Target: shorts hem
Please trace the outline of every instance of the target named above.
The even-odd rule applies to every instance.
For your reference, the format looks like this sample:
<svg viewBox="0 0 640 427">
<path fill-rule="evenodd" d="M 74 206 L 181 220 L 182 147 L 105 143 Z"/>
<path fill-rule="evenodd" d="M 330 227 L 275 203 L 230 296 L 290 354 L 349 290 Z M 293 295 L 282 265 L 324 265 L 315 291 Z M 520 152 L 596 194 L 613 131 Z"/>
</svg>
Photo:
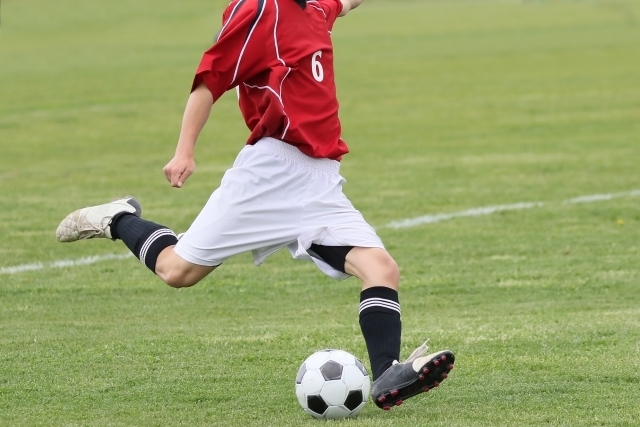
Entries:
<svg viewBox="0 0 640 427">
<path fill-rule="evenodd" d="M 221 261 L 215 260 L 216 261 L 204 260 L 196 257 L 182 250 L 177 245 L 173 248 L 175 253 L 186 261 L 192 264 L 209 267 L 216 267 L 222 264 L 224 260 L 219 260 Z"/>
</svg>

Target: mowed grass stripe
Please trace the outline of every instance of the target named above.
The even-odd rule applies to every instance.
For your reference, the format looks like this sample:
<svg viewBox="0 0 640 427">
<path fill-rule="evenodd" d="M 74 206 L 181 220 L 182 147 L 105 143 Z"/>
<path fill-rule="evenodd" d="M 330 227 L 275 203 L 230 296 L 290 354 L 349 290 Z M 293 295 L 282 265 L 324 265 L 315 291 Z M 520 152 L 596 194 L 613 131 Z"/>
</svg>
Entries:
<svg viewBox="0 0 640 427">
<path fill-rule="evenodd" d="M 549 202 L 519 202 L 514 204 L 504 205 L 479 207 L 452 213 L 440 213 L 427 215 L 415 218 L 397 220 L 387 224 L 386 227 L 396 229 L 413 227 L 425 224 L 430 224 L 457 218 L 484 216 L 506 211 L 529 209 L 548 205 Z M 0 267 L 0 274 L 13 274 L 44 269 L 45 268 L 58 268 L 88 265 L 103 261 L 123 259 L 134 256 L 130 254 L 113 254 L 99 255 L 81 258 L 73 260 L 63 260 L 53 261 L 47 264 L 39 262 L 7 267 Z M 622 197 L 631 197 L 640 196 L 640 190 L 631 190 L 633 191 L 605 194 L 600 194 L 581 196 L 565 200 L 563 203 L 568 204 L 576 204 L 606 201 Z"/>
</svg>

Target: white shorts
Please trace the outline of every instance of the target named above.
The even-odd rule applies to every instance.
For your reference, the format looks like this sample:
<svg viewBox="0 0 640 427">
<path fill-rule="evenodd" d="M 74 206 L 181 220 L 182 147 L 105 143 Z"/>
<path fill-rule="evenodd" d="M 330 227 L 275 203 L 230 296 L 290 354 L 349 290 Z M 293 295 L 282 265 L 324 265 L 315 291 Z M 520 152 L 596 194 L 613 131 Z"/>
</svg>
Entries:
<svg viewBox="0 0 640 427">
<path fill-rule="evenodd" d="M 217 266 L 233 255 L 252 250 L 254 263 L 259 266 L 269 255 L 286 246 L 295 259 L 313 261 L 325 273 L 334 278 L 341 279 L 350 277 L 306 253 L 312 243 L 330 246 L 344 246 L 384 248 L 381 239 L 341 191 L 345 180 L 339 173 L 340 162 L 328 159 L 316 159 L 305 155 L 294 146 L 272 138 L 263 138 L 254 145 L 247 145 L 239 153 L 232 168 L 226 172 L 218 189 L 214 191 L 203 209 L 175 247 L 175 252 L 188 262 L 206 266 Z"/>
</svg>

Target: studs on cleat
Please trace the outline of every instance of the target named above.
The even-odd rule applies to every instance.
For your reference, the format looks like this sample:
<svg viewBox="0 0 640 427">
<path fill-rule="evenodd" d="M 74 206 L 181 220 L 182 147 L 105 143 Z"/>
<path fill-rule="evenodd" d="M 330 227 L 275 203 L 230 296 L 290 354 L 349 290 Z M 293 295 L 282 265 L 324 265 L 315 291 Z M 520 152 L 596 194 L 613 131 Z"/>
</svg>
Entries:
<svg viewBox="0 0 640 427">
<path fill-rule="evenodd" d="M 392 408 L 391 407 L 390 405 L 384 405 L 382 408 L 383 410 L 388 411 Z"/>
<path fill-rule="evenodd" d="M 421 381 L 425 379 L 425 376 L 422 374 L 420 374 L 418 378 L 419 378 L 420 382 Z"/>
<path fill-rule="evenodd" d="M 381 396 L 376 400 L 380 403 L 382 403 L 386 401 L 386 397 L 387 396 L 383 395 Z"/>
<path fill-rule="evenodd" d="M 447 369 L 450 371 L 454 369 L 454 365 L 452 364 L 451 364 L 447 366 Z"/>
<path fill-rule="evenodd" d="M 441 361 L 446 361 L 447 358 L 446 355 L 442 355 L 440 358 Z"/>
<path fill-rule="evenodd" d="M 445 374 L 442 374 L 441 378 L 444 379 L 448 378 L 448 374 L 444 373 Z"/>
<path fill-rule="evenodd" d="M 437 387 L 441 384 L 437 381 L 435 383 L 434 381 L 433 387 Z"/>
<path fill-rule="evenodd" d="M 433 363 L 436 367 L 437 366 L 440 364 L 440 361 L 436 359 L 436 360 L 433 361 Z"/>
<path fill-rule="evenodd" d="M 397 389 L 393 389 L 395 390 L 391 390 L 390 393 L 391 396 L 395 396 L 399 393 Z"/>
<path fill-rule="evenodd" d="M 395 403 L 396 406 L 398 406 L 402 405 L 403 401 L 404 400 L 399 399 L 401 400 L 397 400 Z"/>
<path fill-rule="evenodd" d="M 423 391 L 425 392 L 425 393 L 429 391 L 431 389 L 428 387 L 424 387 Z"/>
<path fill-rule="evenodd" d="M 422 374 L 426 374 L 425 375 L 429 373 L 429 369 L 426 367 L 424 367 L 422 372 L 424 373 Z"/>
</svg>

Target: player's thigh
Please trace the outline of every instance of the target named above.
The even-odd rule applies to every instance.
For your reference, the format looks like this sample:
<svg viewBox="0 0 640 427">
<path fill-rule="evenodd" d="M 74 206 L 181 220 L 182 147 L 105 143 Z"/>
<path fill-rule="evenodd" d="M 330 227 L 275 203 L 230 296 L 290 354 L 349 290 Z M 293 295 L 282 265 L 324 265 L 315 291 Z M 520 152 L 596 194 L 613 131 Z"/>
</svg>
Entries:
<svg viewBox="0 0 640 427">
<path fill-rule="evenodd" d="M 363 283 L 363 289 L 376 286 L 383 286 L 398 289 L 400 275 L 399 270 L 396 262 L 386 250 L 382 248 L 355 247 L 347 253 L 345 261 L 345 272 L 360 279 Z"/>
<path fill-rule="evenodd" d="M 163 250 L 157 258 L 155 273 L 168 285 L 176 288 L 193 286 L 214 270 L 218 266 L 205 266 L 192 263 L 179 256 L 174 250 L 174 246 L 170 246 Z"/>
<path fill-rule="evenodd" d="M 216 189 L 189 228 L 176 245 L 176 252 L 184 259 L 194 264 L 213 266 L 220 264 L 230 257 L 244 252 L 260 251 L 264 248 L 278 249 L 287 245 L 300 235 L 300 211 L 305 194 L 307 178 L 306 174 L 307 168 L 254 146 L 247 146 L 241 152 L 234 166 L 225 173 L 220 187 Z"/>
</svg>

